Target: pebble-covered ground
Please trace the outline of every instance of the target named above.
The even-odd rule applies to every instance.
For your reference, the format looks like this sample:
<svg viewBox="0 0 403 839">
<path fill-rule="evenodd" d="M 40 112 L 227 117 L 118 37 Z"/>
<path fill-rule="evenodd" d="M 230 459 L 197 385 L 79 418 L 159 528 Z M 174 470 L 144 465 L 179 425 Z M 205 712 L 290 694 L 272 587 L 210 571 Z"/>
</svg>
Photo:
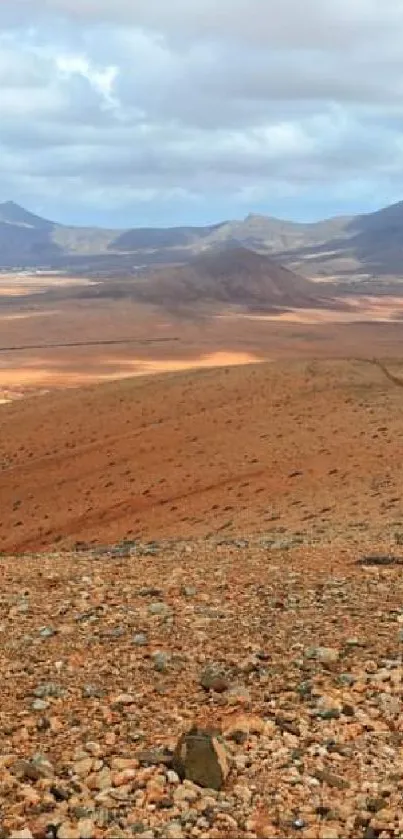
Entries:
<svg viewBox="0 0 403 839">
<path fill-rule="evenodd" d="M 403 837 L 403 716 L 401 706 L 403 619 L 403 566 L 398 562 L 399 546 L 391 550 L 397 559 L 389 564 L 358 562 L 374 549 L 363 534 L 362 549 L 340 539 L 328 544 L 269 547 L 263 540 L 191 541 L 142 546 L 133 544 L 84 552 L 5 557 L 0 561 L 0 836 L 25 839 L 71 839 L 137 837 L 147 839 L 308 837 L 314 839 Z M 204 789 L 178 777 L 170 762 L 178 738 L 194 724 L 219 733 L 228 752 L 230 771 L 222 790 Z"/>
</svg>

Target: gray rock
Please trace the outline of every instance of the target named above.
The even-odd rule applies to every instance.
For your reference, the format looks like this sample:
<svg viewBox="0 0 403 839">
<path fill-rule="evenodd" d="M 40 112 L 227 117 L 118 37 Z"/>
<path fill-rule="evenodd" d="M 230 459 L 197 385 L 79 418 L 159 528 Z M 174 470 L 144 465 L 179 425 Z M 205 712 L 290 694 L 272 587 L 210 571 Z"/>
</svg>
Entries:
<svg viewBox="0 0 403 839">
<path fill-rule="evenodd" d="M 44 711 L 49 708 L 49 704 L 50 703 L 45 700 L 41 699 L 36 699 L 31 703 L 31 708 L 33 711 L 40 712 Z"/>
<path fill-rule="evenodd" d="M 144 633 L 138 633 L 133 636 L 133 643 L 137 646 L 144 646 L 148 645 L 148 638 L 146 634 Z"/>
<path fill-rule="evenodd" d="M 34 696 L 42 699 L 51 697 L 52 698 L 63 698 L 66 693 L 65 689 L 56 683 L 51 682 L 47 682 L 40 685 L 33 691 Z"/>
<path fill-rule="evenodd" d="M 151 603 L 148 608 L 150 615 L 160 616 L 164 616 L 168 615 L 171 611 L 170 607 L 166 603 L 156 601 L 158 602 Z"/>
<path fill-rule="evenodd" d="M 197 593 L 197 588 L 193 586 L 182 586 L 181 589 L 181 594 L 189 598 L 194 597 Z"/>
<path fill-rule="evenodd" d="M 44 626 L 46 627 L 42 627 L 39 631 L 39 634 L 41 638 L 46 639 L 52 637 L 57 634 L 56 633 L 56 629 L 55 631 L 52 627 L 50 627 Z"/>
<path fill-rule="evenodd" d="M 338 683 L 344 686 L 352 686 L 356 683 L 356 679 L 352 674 L 348 673 L 343 673 L 338 676 Z"/>
<path fill-rule="evenodd" d="M 90 684 L 86 684 L 82 690 L 82 694 L 83 698 L 101 698 L 105 695 L 105 691 L 101 688 L 97 686 Z"/>
<path fill-rule="evenodd" d="M 102 633 L 102 637 L 108 639 L 113 640 L 117 640 L 125 635 L 125 628 L 118 626 L 111 629 L 106 630 Z"/>
<path fill-rule="evenodd" d="M 170 659 L 170 655 L 167 653 L 157 651 L 152 656 L 154 669 L 158 672 L 164 673 L 167 670 Z"/>
<path fill-rule="evenodd" d="M 315 713 L 318 718 L 324 720 L 334 720 L 339 719 L 341 715 L 339 709 L 335 708 L 327 708 L 323 709 L 318 709 Z"/>
</svg>

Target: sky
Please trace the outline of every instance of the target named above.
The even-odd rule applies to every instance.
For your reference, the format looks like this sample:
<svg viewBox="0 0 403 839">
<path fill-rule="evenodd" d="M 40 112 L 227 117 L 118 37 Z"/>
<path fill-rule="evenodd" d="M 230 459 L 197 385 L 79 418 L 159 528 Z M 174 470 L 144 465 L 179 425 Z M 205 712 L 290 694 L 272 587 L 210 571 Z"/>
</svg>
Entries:
<svg viewBox="0 0 403 839">
<path fill-rule="evenodd" d="M 0 0 L 0 200 L 13 200 L 42 215 L 63 223 L 115 227 L 203 224 L 244 217 L 251 212 L 307 221 L 334 215 L 367 212 L 403 199 L 403 0 L 258 0 Z"/>
</svg>

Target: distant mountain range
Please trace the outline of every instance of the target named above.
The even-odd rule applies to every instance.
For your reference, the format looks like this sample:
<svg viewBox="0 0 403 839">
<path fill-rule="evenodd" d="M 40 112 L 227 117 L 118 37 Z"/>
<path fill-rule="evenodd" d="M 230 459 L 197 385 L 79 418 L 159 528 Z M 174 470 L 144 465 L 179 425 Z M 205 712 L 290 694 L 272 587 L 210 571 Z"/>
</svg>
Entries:
<svg viewBox="0 0 403 839">
<path fill-rule="evenodd" d="M 196 257 L 216 251 L 245 248 L 270 257 L 274 261 L 314 279 L 357 282 L 374 279 L 403 278 L 403 201 L 370 214 L 347 217 L 337 217 L 314 223 L 304 224 L 251 214 L 241 221 L 227 221 L 207 227 L 143 228 L 123 230 L 73 227 L 58 224 L 33 214 L 11 201 L 0 204 L 0 269 L 45 268 L 100 274 L 125 276 L 140 268 L 190 262 Z"/>
</svg>

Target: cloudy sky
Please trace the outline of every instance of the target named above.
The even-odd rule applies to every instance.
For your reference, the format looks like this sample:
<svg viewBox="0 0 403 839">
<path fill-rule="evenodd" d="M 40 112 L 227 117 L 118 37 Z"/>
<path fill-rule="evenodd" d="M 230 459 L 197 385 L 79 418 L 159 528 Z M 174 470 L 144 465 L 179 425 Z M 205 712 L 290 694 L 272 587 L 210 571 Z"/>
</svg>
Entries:
<svg viewBox="0 0 403 839">
<path fill-rule="evenodd" d="M 334 214 L 371 210 L 403 198 L 403 0 L 126 0 L 0 0 L 0 200 L 12 199 L 37 212 L 63 222 L 114 226 L 196 224 L 241 217 L 252 211 L 307 221 Z"/>
</svg>

